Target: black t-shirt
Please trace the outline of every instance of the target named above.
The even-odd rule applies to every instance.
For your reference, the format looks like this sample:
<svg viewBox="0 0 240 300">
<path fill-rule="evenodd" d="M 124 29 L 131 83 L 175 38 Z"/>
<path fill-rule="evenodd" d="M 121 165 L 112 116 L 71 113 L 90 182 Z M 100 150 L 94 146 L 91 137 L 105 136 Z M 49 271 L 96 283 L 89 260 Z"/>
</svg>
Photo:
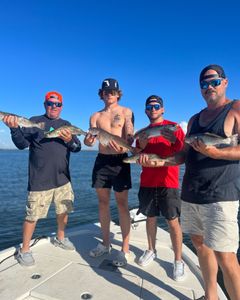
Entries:
<svg viewBox="0 0 240 300">
<path fill-rule="evenodd" d="M 61 119 L 51 119 L 44 115 L 30 118 L 31 121 L 36 122 L 45 122 L 45 130 L 42 130 L 34 127 L 32 128 L 12 128 L 11 130 L 12 140 L 18 149 L 24 149 L 29 147 L 29 167 L 28 190 L 31 191 L 43 191 L 62 186 L 70 181 L 69 162 L 70 152 L 77 152 L 81 150 L 81 144 L 78 138 L 75 135 L 70 143 L 65 143 L 61 138 L 44 138 L 44 131 L 46 131 L 56 129 L 64 125 L 71 125 L 68 121 Z"/>
</svg>

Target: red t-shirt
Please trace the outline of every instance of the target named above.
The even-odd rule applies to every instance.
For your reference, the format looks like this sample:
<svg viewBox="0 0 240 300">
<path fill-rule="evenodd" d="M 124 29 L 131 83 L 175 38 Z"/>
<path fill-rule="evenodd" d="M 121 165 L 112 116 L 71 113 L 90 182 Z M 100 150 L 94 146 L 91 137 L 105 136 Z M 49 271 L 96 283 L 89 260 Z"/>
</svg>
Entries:
<svg viewBox="0 0 240 300">
<path fill-rule="evenodd" d="M 142 171 L 140 177 L 140 187 L 158 187 L 179 188 L 179 166 L 169 166 L 167 167 L 142 167 Z M 143 153 L 156 154 L 164 158 L 170 156 L 179 151 L 183 149 L 185 134 L 180 126 L 173 134 L 177 137 L 175 144 L 172 144 L 167 140 L 161 136 L 155 137 L 150 138 L 147 145 L 143 151 Z M 170 124 L 177 124 L 173 122 L 166 120 L 165 119 L 162 123 L 150 124 L 149 127 L 154 127 L 154 126 Z M 138 140 L 137 143 L 138 146 Z"/>
</svg>

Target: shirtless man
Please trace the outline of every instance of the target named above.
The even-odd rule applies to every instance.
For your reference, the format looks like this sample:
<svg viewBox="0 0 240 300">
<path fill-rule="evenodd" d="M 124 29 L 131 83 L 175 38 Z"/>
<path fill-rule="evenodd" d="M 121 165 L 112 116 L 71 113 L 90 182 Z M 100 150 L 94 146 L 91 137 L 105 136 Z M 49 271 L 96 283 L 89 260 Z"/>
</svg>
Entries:
<svg viewBox="0 0 240 300">
<path fill-rule="evenodd" d="M 131 187 L 130 166 L 121 161 L 127 156 L 126 150 L 121 147 L 112 140 L 107 147 L 99 143 L 99 152 L 94 165 L 92 177 L 92 185 L 96 190 L 99 202 L 99 218 L 102 232 L 103 242 L 98 244 L 95 248 L 90 251 L 90 256 L 97 257 L 111 252 L 110 235 L 110 195 L 112 186 L 114 191 L 118 209 L 120 225 L 123 239 L 122 248 L 113 262 L 114 265 L 119 266 L 126 265 L 129 258 L 129 253 L 130 217 L 128 207 L 128 191 Z M 110 133 L 117 135 L 123 138 L 131 145 L 133 141 L 133 114 L 131 110 L 118 104 L 122 94 L 117 81 L 110 78 L 104 80 L 98 94 L 104 102 L 104 109 L 93 114 L 90 119 L 90 127 L 95 127 L 103 129 Z M 96 140 L 95 136 L 88 134 L 84 140 L 85 145 L 92 146 Z"/>
</svg>

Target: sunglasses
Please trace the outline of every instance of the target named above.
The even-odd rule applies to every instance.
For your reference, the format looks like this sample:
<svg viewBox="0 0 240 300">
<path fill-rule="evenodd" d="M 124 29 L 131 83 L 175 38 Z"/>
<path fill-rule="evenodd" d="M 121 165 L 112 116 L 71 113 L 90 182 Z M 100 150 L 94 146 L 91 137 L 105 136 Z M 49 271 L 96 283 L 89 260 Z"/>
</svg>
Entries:
<svg viewBox="0 0 240 300">
<path fill-rule="evenodd" d="M 119 93 L 115 90 L 103 90 L 105 95 L 111 95 L 109 94 L 113 95 L 117 95 Z"/>
<path fill-rule="evenodd" d="M 215 87 L 221 85 L 221 81 L 224 79 L 213 79 L 215 80 L 207 81 L 201 81 L 200 84 L 201 89 L 208 89 L 209 85 L 212 85 L 210 86 Z"/>
<path fill-rule="evenodd" d="M 45 102 L 47 106 L 53 108 L 55 104 L 55 107 L 59 107 L 58 108 L 62 107 L 62 103 L 61 102 L 57 102 L 47 101 Z"/>
<path fill-rule="evenodd" d="M 146 105 L 146 110 L 148 111 L 152 111 L 154 107 L 155 110 L 158 110 L 163 107 L 159 104 L 155 104 L 153 105 Z"/>
</svg>

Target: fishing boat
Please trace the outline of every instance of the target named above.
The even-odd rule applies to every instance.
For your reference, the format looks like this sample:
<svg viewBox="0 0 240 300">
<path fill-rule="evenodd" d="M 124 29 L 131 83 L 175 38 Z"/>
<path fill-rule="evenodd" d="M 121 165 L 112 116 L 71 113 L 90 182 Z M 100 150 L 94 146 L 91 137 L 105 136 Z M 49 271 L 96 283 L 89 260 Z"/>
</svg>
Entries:
<svg viewBox="0 0 240 300">
<path fill-rule="evenodd" d="M 146 267 L 142 267 L 137 264 L 137 260 L 147 247 L 146 229 L 145 219 L 143 215 L 136 216 L 136 210 L 132 210 L 131 215 L 132 225 L 130 246 L 131 254 L 131 259 L 127 266 L 123 267 L 113 266 L 112 261 L 116 256 L 117 252 L 121 250 L 121 233 L 120 228 L 116 223 L 111 222 L 111 238 L 113 249 L 110 254 L 95 258 L 89 257 L 89 249 L 94 248 L 101 237 L 101 232 L 99 223 L 81 225 L 67 232 L 68 237 L 76 247 L 76 251 L 67 251 L 54 246 L 52 242 L 54 235 L 33 240 L 31 247 L 36 263 L 33 267 L 23 267 L 15 260 L 16 246 L 0 252 L 0 300 L 79 300 L 83 299 L 104 300 L 160 300 L 192 300 L 201 299 L 204 294 L 202 278 L 197 257 L 187 246 L 183 244 L 183 257 L 186 275 L 183 281 L 177 282 L 172 279 L 172 265 L 174 258 L 170 237 L 168 232 L 158 227 L 157 236 L 157 258 Z M 219 285 L 218 285 L 218 292 L 219 300 L 228 300 Z"/>
</svg>

